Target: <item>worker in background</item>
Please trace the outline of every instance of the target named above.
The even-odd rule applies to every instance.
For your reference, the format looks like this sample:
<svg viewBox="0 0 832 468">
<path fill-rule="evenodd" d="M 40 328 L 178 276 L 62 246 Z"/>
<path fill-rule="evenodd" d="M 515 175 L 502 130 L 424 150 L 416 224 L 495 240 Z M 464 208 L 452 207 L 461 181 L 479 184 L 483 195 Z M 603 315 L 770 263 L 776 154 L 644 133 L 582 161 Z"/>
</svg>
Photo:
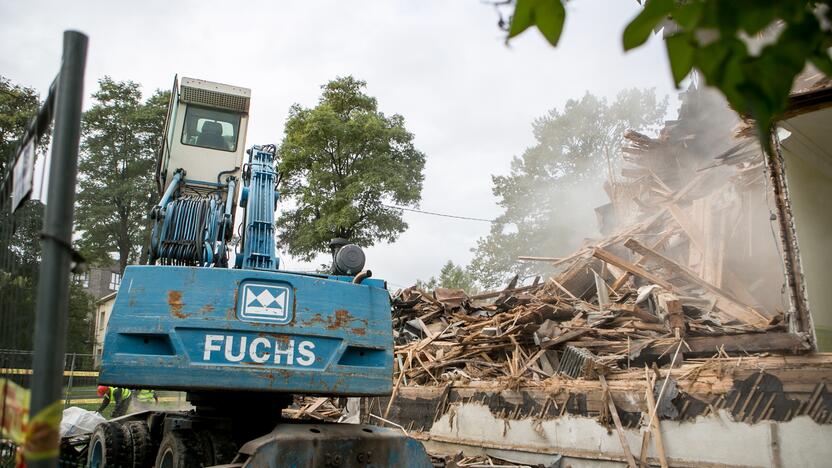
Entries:
<svg viewBox="0 0 832 468">
<path fill-rule="evenodd" d="M 123 388 L 103 386 L 104 385 L 98 387 L 98 395 L 103 397 L 102 403 L 96 412 L 100 413 L 112 402 L 114 402 L 115 407 L 112 413 L 113 418 L 122 416 L 127 413 L 132 397 L 132 393 L 129 389 Z"/>
<path fill-rule="evenodd" d="M 153 409 L 153 405 L 158 404 L 158 396 L 155 390 L 140 389 L 133 392 L 136 394 L 136 400 L 133 405 L 133 411 L 144 411 Z"/>
</svg>

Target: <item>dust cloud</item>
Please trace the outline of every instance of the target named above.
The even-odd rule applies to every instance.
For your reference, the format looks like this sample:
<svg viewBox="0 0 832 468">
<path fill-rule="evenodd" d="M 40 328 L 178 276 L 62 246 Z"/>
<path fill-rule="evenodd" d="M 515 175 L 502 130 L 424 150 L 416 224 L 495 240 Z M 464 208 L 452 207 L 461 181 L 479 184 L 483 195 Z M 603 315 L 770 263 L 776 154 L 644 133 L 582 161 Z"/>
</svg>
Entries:
<svg viewBox="0 0 832 468">
<path fill-rule="evenodd" d="M 616 152 L 605 177 L 581 183 L 570 183 L 568 190 L 552 188 L 549 201 L 554 213 L 547 231 L 559 244 L 545 253 L 529 244 L 530 255 L 566 257 L 583 247 L 602 244 L 631 230 L 635 239 L 673 260 L 743 304 L 753 307 L 771 317 L 786 310 L 784 298 L 784 273 L 776 227 L 772 222 L 773 204 L 762 152 L 752 132 L 737 133 L 745 124 L 718 93 L 701 86 L 692 85 L 681 93 L 677 119 L 667 121 L 657 134 L 626 133 L 623 148 Z M 609 248 L 626 259 L 636 262 L 639 257 L 620 245 L 611 242 Z M 536 271 L 545 271 L 545 265 L 535 265 Z M 646 262 L 648 269 L 655 269 L 656 265 Z"/>
</svg>

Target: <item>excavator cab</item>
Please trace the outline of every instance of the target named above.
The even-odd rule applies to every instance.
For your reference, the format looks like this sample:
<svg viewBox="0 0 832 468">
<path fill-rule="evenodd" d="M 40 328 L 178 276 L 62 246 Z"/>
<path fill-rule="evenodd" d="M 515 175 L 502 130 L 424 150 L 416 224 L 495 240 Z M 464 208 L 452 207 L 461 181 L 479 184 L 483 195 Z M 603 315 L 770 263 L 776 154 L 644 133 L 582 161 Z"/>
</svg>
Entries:
<svg viewBox="0 0 832 468">
<path fill-rule="evenodd" d="M 246 151 L 245 146 L 251 91 L 246 88 L 191 78 L 174 79 L 164 130 L 164 136 L 157 158 L 156 179 L 160 200 L 149 216 L 155 221 L 147 254 L 148 264 L 161 261 L 165 264 L 226 267 L 229 263 L 227 247 L 233 236 L 239 184 Z M 188 217 L 202 220 L 196 224 L 189 222 Z"/>
<path fill-rule="evenodd" d="M 208 188 L 222 186 L 228 176 L 239 177 L 245 154 L 245 146 L 251 91 L 246 88 L 184 77 L 180 81 L 175 77 L 169 104 L 162 145 L 157 162 L 156 180 L 159 194 L 163 194 L 177 169 L 183 169 L 189 185 Z"/>
</svg>

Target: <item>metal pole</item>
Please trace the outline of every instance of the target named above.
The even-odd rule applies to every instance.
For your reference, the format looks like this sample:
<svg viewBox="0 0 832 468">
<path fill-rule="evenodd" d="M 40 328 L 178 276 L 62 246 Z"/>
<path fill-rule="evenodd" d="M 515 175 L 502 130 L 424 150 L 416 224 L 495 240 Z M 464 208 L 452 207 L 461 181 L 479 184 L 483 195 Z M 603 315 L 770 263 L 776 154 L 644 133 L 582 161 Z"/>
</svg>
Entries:
<svg viewBox="0 0 832 468">
<path fill-rule="evenodd" d="M 65 399 L 65 405 L 67 408 L 70 404 L 70 395 L 72 390 L 74 373 L 76 362 L 76 358 L 77 354 L 73 353 L 72 355 L 70 368 L 67 386 L 65 394 L 66 394 Z"/>
<path fill-rule="evenodd" d="M 43 442 L 27 444 L 25 455 L 29 467 L 57 467 L 61 402 L 68 309 L 72 234 L 83 93 L 83 83 L 88 39 L 86 35 L 73 31 L 64 31 L 63 54 L 57 92 L 48 195 L 42 234 L 42 260 L 39 271 L 34 347 L 34 353 L 29 431 L 40 436 L 33 439 Z"/>
</svg>

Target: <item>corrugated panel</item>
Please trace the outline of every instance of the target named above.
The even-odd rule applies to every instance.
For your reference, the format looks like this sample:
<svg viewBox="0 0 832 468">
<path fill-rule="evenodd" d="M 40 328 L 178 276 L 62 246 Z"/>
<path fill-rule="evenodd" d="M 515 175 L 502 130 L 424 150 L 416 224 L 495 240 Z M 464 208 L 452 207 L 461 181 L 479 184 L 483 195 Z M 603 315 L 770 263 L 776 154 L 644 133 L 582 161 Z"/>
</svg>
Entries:
<svg viewBox="0 0 832 468">
<path fill-rule="evenodd" d="M 228 94 L 215 91 L 192 87 L 182 85 L 180 99 L 182 102 L 202 105 L 214 108 L 218 108 L 247 113 L 249 109 L 250 98 L 248 97 Z"/>
</svg>

